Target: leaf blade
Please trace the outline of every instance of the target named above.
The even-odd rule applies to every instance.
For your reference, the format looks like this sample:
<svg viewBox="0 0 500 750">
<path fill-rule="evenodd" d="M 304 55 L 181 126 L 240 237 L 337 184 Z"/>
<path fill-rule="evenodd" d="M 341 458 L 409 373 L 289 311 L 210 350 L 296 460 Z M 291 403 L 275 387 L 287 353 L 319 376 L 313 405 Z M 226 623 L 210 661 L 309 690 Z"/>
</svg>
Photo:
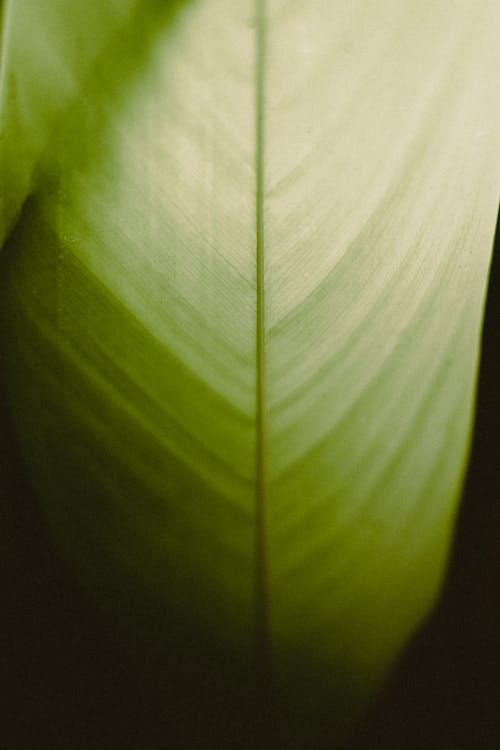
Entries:
<svg viewBox="0 0 500 750">
<path fill-rule="evenodd" d="M 496 59 L 495 6 L 487 2 L 480 17 L 465 3 L 425 3 L 413 8 L 386 1 L 387 24 L 369 4 L 267 3 L 267 42 L 261 178 L 263 325 L 267 491 L 268 594 L 274 674 L 284 704 L 300 705 L 306 672 L 312 694 L 323 663 L 338 692 L 339 714 L 352 712 L 340 695 L 366 696 L 431 603 L 440 584 L 469 435 L 482 309 L 497 196 L 493 64 Z M 50 507 L 54 532 L 69 557 L 84 558 L 79 523 L 97 548 L 96 561 L 83 563 L 98 589 L 117 584 L 96 581 L 105 565 L 161 598 L 170 596 L 187 621 L 191 617 L 251 660 L 255 622 L 256 452 L 256 355 L 257 287 L 256 238 L 255 31 L 247 25 L 252 3 L 213 2 L 190 5 L 159 24 L 139 70 L 118 86 L 119 65 L 85 82 L 83 101 L 64 117 L 61 141 L 42 164 L 39 190 L 14 236 L 6 316 L 12 370 L 25 373 L 23 386 L 15 383 L 19 428 Z M 84 521 L 86 499 L 78 482 L 85 465 L 94 522 Z M 76 498 L 75 519 L 60 503 L 69 490 Z M 30 381 L 37 382 L 48 403 L 41 405 Z"/>
</svg>

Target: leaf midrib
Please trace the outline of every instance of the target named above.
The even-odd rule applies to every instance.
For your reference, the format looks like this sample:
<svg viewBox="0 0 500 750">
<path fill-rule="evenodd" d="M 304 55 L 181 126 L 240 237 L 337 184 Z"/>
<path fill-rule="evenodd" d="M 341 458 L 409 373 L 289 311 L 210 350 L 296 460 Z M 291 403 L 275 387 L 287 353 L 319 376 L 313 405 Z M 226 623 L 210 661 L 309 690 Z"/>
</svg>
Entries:
<svg viewBox="0 0 500 750">
<path fill-rule="evenodd" d="M 255 0 L 256 29 L 255 84 L 255 146 L 256 168 L 256 368 L 256 512 L 256 643 L 257 677 L 260 690 L 269 685 L 270 669 L 269 607 L 268 584 L 267 540 L 267 501 L 268 497 L 266 431 L 265 349 L 264 267 L 264 163 L 265 153 L 264 130 L 264 103 L 266 52 L 266 0 Z"/>
</svg>

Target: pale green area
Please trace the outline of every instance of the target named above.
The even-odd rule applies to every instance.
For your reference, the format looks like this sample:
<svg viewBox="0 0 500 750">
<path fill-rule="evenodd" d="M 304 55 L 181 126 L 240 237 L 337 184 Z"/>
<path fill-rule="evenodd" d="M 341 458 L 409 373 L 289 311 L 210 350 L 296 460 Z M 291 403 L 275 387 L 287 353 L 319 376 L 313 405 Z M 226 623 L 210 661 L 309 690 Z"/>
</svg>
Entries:
<svg viewBox="0 0 500 750">
<path fill-rule="evenodd" d="M 38 0 L 4 0 L 0 9 L 2 16 L 2 35 L 0 81 L 0 122 L 2 137 L 0 141 L 0 241 L 4 240 L 26 195 L 35 187 L 37 163 L 47 147 L 54 125 L 70 103 L 81 96 L 83 84 L 93 69 L 107 65 L 102 56 L 115 36 L 119 37 L 123 27 L 133 16 L 136 0 L 103 0 L 89 3 L 82 0 L 51 0 L 45 3 Z"/>
<path fill-rule="evenodd" d="M 483 304 L 500 185 L 499 56 L 500 12 L 496 0 L 281 2 L 265 2 L 266 50 L 257 32 L 252 0 L 204 0 L 171 4 L 137 3 L 86 2 L 82 19 L 63 2 L 6 3 L 2 71 L 2 223 L 8 229 L 32 191 L 7 249 L 3 346 L 10 362 L 12 401 L 25 453 L 59 545 L 99 589 L 135 617 L 133 587 L 169 604 L 184 623 L 194 621 L 228 649 L 250 655 L 254 639 L 256 498 L 256 169 L 259 159 L 255 135 L 257 58 L 263 54 L 263 174 L 265 393 L 267 598 L 277 704 L 301 703 L 304 675 L 323 671 L 345 695 L 369 693 L 432 603 L 441 581 L 468 448 Z"/>
</svg>

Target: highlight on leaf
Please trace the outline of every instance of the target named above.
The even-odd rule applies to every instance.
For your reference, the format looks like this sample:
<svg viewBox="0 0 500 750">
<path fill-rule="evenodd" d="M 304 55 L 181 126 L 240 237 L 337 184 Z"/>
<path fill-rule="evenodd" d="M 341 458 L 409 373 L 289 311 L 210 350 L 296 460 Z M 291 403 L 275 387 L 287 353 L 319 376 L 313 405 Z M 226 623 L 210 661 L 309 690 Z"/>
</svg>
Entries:
<svg viewBox="0 0 500 750">
<path fill-rule="evenodd" d="M 123 619 L 155 639 L 219 659 L 223 684 L 265 684 L 278 733 L 325 720 L 341 731 L 381 682 L 400 650 L 434 602 L 442 580 L 469 446 L 484 298 L 499 194 L 498 3 L 488 0 L 476 6 L 464 0 L 299 2 L 280 0 L 199 0 L 188 2 L 76 2 L 7 1 L 4 8 L 0 103 L 2 177 L 0 211 L 5 246 L 2 261 L 2 345 L 11 407 L 24 457 L 58 549 L 98 596 L 112 603 Z"/>
</svg>

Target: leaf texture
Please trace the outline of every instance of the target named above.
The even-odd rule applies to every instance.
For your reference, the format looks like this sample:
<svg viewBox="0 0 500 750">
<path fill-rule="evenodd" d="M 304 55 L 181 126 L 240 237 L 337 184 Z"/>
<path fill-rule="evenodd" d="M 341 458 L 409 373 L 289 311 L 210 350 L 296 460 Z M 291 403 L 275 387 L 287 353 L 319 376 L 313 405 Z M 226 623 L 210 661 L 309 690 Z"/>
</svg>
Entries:
<svg viewBox="0 0 500 750">
<path fill-rule="evenodd" d="M 77 26 L 60 3 L 31 2 L 21 19 L 18 2 L 8 4 L 2 71 L 3 93 L 11 70 L 17 81 L 16 107 L 2 94 L 3 147 L 8 159 L 3 189 L 3 224 L 7 227 L 31 190 L 4 259 L 3 346 L 11 376 L 11 399 L 25 453 L 58 545 L 106 596 L 111 591 L 131 617 L 151 617 L 130 591 L 168 603 L 169 618 L 197 625 L 227 651 L 251 662 L 269 650 L 276 705 L 300 704 L 323 670 L 349 703 L 371 692 L 435 598 L 441 581 L 468 448 L 483 307 L 499 190 L 498 3 L 442 0 L 366 2 L 211 0 L 170 4 L 143 3 L 129 24 L 133 3 L 85 3 L 99 31 L 87 56 L 80 53 Z M 43 17 L 43 34 L 24 66 L 26 40 Z M 52 91 L 47 104 L 37 98 L 37 69 Z"/>
</svg>

